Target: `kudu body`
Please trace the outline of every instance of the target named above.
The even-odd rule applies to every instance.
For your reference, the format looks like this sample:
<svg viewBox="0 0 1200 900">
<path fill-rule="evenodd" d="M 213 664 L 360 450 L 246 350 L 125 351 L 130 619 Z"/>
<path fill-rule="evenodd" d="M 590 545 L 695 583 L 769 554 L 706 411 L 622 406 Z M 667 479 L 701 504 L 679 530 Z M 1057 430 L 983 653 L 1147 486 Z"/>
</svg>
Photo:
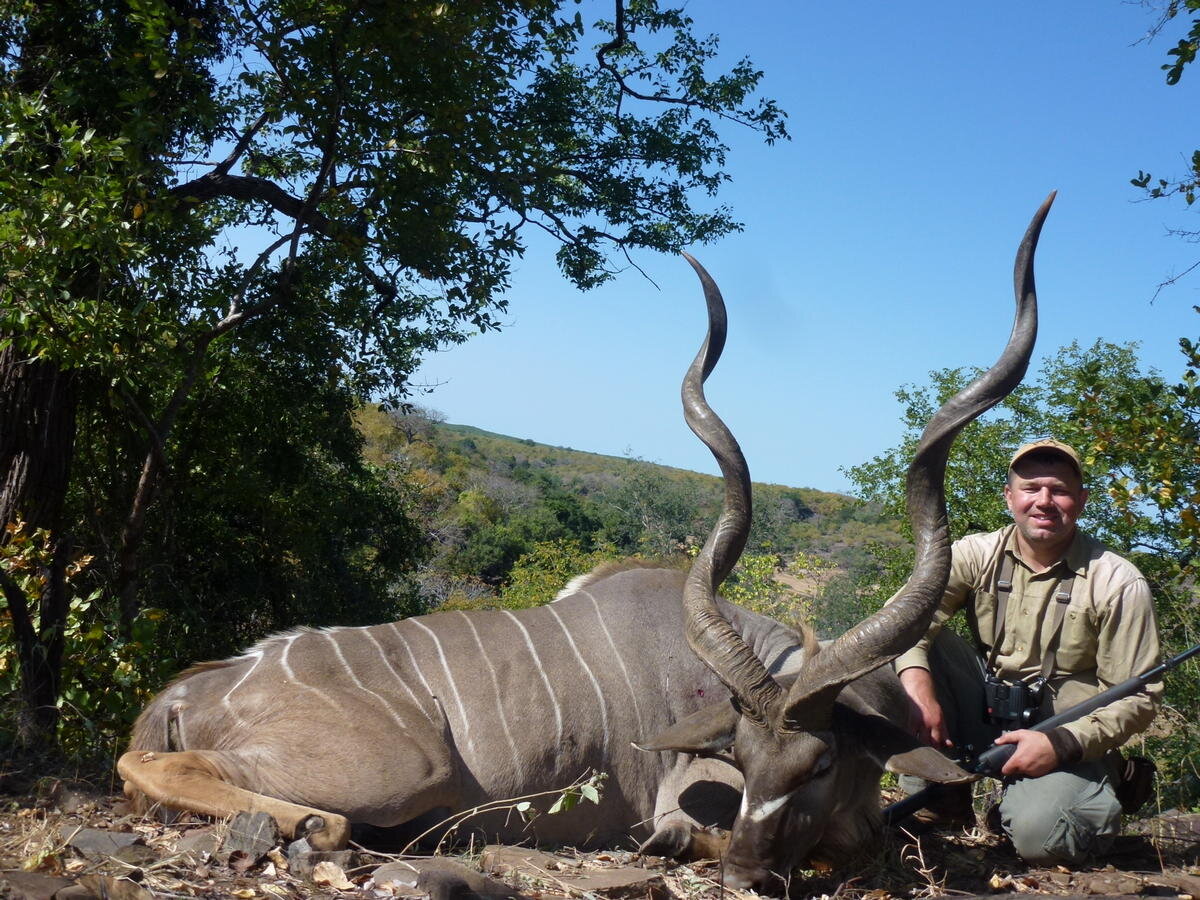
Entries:
<svg viewBox="0 0 1200 900">
<path fill-rule="evenodd" d="M 567 785 L 591 770 L 606 772 L 601 804 L 536 818 L 529 830 L 516 814 L 481 824 L 488 834 L 510 842 L 531 839 L 601 846 L 627 839 L 636 824 L 679 805 L 674 795 L 699 775 L 673 752 L 642 752 L 631 745 L 729 693 L 688 647 L 683 633 L 680 600 L 685 572 L 669 569 L 631 568 L 594 579 L 548 606 L 514 611 L 443 612 L 377 626 L 295 631 L 266 639 L 238 658 L 200 666 L 179 678 L 153 701 L 136 726 L 131 750 L 120 762 L 121 774 L 165 804 L 219 815 L 232 809 L 262 809 L 274 815 L 286 833 L 305 833 L 315 847 L 344 845 L 349 821 L 392 827 L 436 810 L 457 810 Z M 771 620 L 726 604 L 725 610 L 768 665 L 782 670 L 796 654 L 799 635 Z M 728 787 L 723 793 L 692 792 L 690 805 L 699 824 L 728 824 L 741 796 Z M 737 770 L 714 760 L 707 765 L 728 780 Z M 253 791 L 253 795 L 227 791 L 226 784 Z M 142 751 L 157 751 L 144 763 Z"/>
<path fill-rule="evenodd" d="M 947 782 L 971 777 L 906 734 L 907 701 L 888 663 L 915 642 L 927 627 L 949 574 L 949 546 L 942 489 L 948 447 L 962 427 L 1011 392 L 1025 372 L 1037 328 L 1031 257 L 1052 197 L 1038 211 L 1017 254 L 1017 322 L 1001 360 L 931 419 L 909 470 L 907 495 L 917 551 L 915 569 L 901 597 L 818 652 L 816 640 L 718 599 L 714 591 L 736 562 L 749 531 L 749 475 L 737 444 L 704 400 L 702 386 L 723 348 L 726 312 L 715 285 L 697 264 L 709 309 L 709 335 L 683 383 L 685 417 L 722 465 L 726 494 L 721 517 L 688 573 L 638 566 L 578 578 L 550 606 L 520 611 L 444 612 L 374 627 L 303 630 L 268 638 L 238 658 L 196 667 L 180 676 L 146 708 L 118 765 L 130 795 L 213 816 L 258 809 L 274 815 L 284 832 L 324 848 L 344 845 L 351 821 L 392 826 L 501 799 L 560 787 L 593 769 L 609 774 L 601 803 L 525 823 L 505 815 L 479 823 L 493 838 L 598 846 L 648 834 L 646 852 L 684 854 L 695 825 L 733 825 L 723 871 L 730 885 L 776 888 L 798 860 L 813 851 L 840 854 L 880 827 L 878 780 L 883 768 Z"/>
</svg>

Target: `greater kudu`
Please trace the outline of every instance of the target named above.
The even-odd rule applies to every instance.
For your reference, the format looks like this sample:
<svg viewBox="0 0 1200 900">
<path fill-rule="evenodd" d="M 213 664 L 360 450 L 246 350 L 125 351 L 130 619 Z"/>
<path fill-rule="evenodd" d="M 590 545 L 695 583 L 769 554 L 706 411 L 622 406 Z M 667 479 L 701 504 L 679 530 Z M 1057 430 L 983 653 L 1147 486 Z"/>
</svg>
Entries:
<svg viewBox="0 0 1200 900">
<path fill-rule="evenodd" d="M 948 782 L 970 777 L 904 731 L 907 703 L 887 663 L 917 640 L 931 618 L 947 576 L 950 557 L 941 484 L 949 448 L 959 429 L 1012 391 L 1028 364 L 1037 324 L 1031 259 L 1050 199 L 1036 215 L 1017 255 L 1017 321 L 1005 353 L 991 370 L 945 405 L 930 422 L 908 473 L 908 502 L 917 548 L 916 568 L 901 598 L 818 652 L 815 640 L 714 596 L 745 545 L 749 524 L 749 475 L 736 441 L 704 401 L 702 386 L 724 346 L 726 312 L 715 284 L 693 259 L 709 305 L 709 333 L 683 384 L 686 419 L 722 465 L 726 494 L 720 519 L 687 574 L 668 568 L 623 567 L 578 578 L 549 606 L 517 611 L 443 612 L 372 627 L 299 630 L 267 638 L 239 657 L 192 667 L 155 698 L 138 719 L 129 751 L 117 762 L 129 795 L 217 817 L 241 810 L 269 812 L 288 836 L 305 835 L 315 848 L 342 847 L 352 821 L 388 827 L 564 785 L 590 770 L 609 773 L 601 804 L 535 818 L 530 826 L 503 816 L 478 823 L 492 838 L 598 847 L 649 832 L 645 852 L 686 853 L 694 827 L 733 823 L 724 876 L 731 885 L 771 887 L 813 848 L 837 853 L 880 827 L 878 780 L 883 767 Z"/>
</svg>

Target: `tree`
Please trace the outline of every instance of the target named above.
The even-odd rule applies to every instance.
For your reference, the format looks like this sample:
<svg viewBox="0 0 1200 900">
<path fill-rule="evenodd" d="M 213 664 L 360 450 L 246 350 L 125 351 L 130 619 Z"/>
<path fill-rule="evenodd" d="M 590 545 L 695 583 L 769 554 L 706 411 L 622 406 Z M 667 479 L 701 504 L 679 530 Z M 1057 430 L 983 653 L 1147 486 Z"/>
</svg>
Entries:
<svg viewBox="0 0 1200 900">
<path fill-rule="evenodd" d="M 679 478 L 673 478 L 638 459 L 627 459 L 624 472 L 616 489 L 602 501 L 602 523 L 598 536 L 601 543 L 610 543 L 625 553 L 649 557 L 669 558 L 700 542 L 696 537 L 706 534 L 709 526 L 702 516 L 702 501 L 717 499 L 715 494 L 706 497 L 692 485 Z"/>
<path fill-rule="evenodd" d="M 512 265 L 524 252 L 530 230 L 553 237 L 564 276 L 583 289 L 604 282 L 638 249 L 673 250 L 738 228 L 727 208 L 697 206 L 727 179 L 721 121 L 749 126 L 770 142 L 786 136 L 783 112 L 755 95 L 761 75 L 747 60 L 711 75 L 717 39 L 696 37 L 687 15 L 646 0 L 617 1 L 588 15 L 612 17 L 585 23 L 584 10 L 555 0 L 343 4 L 334 0 L 226 4 L 218 0 L 76 0 L 55 4 L 6 0 L 0 20 L 0 257 L 6 274 L 0 311 L 0 505 L 6 525 L 20 518 L 50 533 L 54 563 L 39 597 L 27 596 L 6 571 L 0 578 L 15 629 L 32 728 L 52 735 L 67 601 L 64 568 L 90 548 L 128 636 L 141 605 L 141 553 L 171 461 L 186 453 L 178 428 L 195 399 L 235 358 L 244 363 L 269 342 L 245 337 L 250 325 L 321 351 L 331 381 L 354 397 L 400 402 L 421 353 L 496 326 Z M 104 508 L 126 508 L 120 528 L 81 547 L 86 529 L 63 513 L 80 478 L 75 437 L 81 417 L 124 435 L 124 445 Z"/>
<path fill-rule="evenodd" d="M 1188 32 L 1167 53 L 1170 60 L 1161 67 L 1166 73 L 1166 84 L 1174 85 L 1179 83 L 1186 67 L 1194 61 L 1200 48 L 1200 0 L 1144 0 L 1145 4 L 1158 8 L 1157 18 L 1147 37 L 1155 37 L 1168 28 L 1183 13 L 1193 14 Z M 1184 174 L 1169 178 L 1155 178 L 1150 172 L 1141 170 L 1131 183 L 1145 192 L 1148 198 L 1182 197 L 1188 207 L 1193 205 L 1200 190 L 1200 148 L 1192 152 L 1188 169 Z M 1160 283 L 1159 290 L 1175 283 L 1200 266 L 1200 261 L 1196 261 L 1182 272 Z M 1170 232 L 1193 243 L 1200 235 L 1200 231 L 1183 229 Z"/>
<path fill-rule="evenodd" d="M 998 528 L 1010 521 L 1001 494 L 1009 456 L 1022 442 L 1051 435 L 1072 444 L 1083 454 L 1091 491 L 1086 512 L 1088 529 L 1122 553 L 1146 556 L 1157 572 L 1159 558 L 1175 560 L 1171 571 L 1163 570 L 1164 582 L 1178 576 L 1177 564 L 1193 559 L 1196 553 L 1194 492 L 1200 491 L 1200 470 L 1191 459 L 1193 447 L 1187 446 L 1197 427 L 1194 357 L 1181 385 L 1170 386 L 1157 371 L 1142 371 L 1134 346 L 1099 341 L 1086 350 L 1072 343 L 1044 362 L 1037 381 L 1019 386 L 997 409 L 969 425 L 957 439 L 947 468 L 946 493 L 952 536 Z M 965 385 L 978 371 L 958 369 L 933 372 L 929 387 L 904 386 L 895 393 L 903 405 L 904 438 L 900 446 L 846 472 L 863 498 L 883 503 L 886 512 L 903 517 L 903 473 L 924 422 L 936 404 Z"/>
<path fill-rule="evenodd" d="M 601 564 L 623 558 L 612 545 L 604 545 L 592 550 L 585 549 L 579 541 L 573 538 L 562 538 L 551 541 L 537 542 L 519 558 L 507 577 L 498 600 L 492 600 L 490 605 L 513 609 L 537 606 L 550 602 L 574 578 L 591 571 Z"/>
</svg>

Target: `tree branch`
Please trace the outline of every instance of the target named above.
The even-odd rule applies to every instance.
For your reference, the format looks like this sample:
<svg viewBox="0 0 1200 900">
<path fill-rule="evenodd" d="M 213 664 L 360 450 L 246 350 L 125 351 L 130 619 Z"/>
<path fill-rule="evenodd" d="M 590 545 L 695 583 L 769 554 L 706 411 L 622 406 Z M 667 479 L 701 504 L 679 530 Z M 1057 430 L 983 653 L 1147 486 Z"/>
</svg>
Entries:
<svg viewBox="0 0 1200 900">
<path fill-rule="evenodd" d="M 615 65 L 608 61 L 607 55 L 625 46 L 629 42 L 624 22 L 624 0 L 615 0 L 614 38 L 596 50 L 596 58 L 601 69 L 609 72 L 620 87 L 622 96 L 627 95 L 640 100 L 671 103 L 689 106 L 704 107 L 700 101 L 683 97 L 675 97 L 661 93 L 653 95 L 642 94 L 629 86 Z"/>
<path fill-rule="evenodd" d="M 219 197 L 248 201 L 264 202 L 277 211 L 325 236 L 332 236 L 337 230 L 333 222 L 313 207 L 310 201 L 294 197 L 270 180 L 254 176 L 233 175 L 215 170 L 198 178 L 170 189 L 169 194 L 182 199 L 186 202 L 202 202 Z"/>
<path fill-rule="evenodd" d="M 615 0 L 614 38 L 596 50 L 596 58 L 600 68 L 610 73 L 620 89 L 617 101 L 616 116 L 619 121 L 621 114 L 621 101 L 625 96 L 644 101 L 673 104 L 701 109 L 721 119 L 748 127 L 755 127 L 752 121 L 725 111 L 718 105 L 694 98 L 675 96 L 662 92 L 654 94 L 644 94 L 631 87 L 616 66 L 606 58 L 609 54 L 625 46 L 628 42 L 628 36 L 624 21 L 624 0 Z"/>
<path fill-rule="evenodd" d="M 1200 259 L 1186 269 L 1160 282 L 1155 291 L 1150 302 L 1153 303 L 1158 297 L 1161 292 L 1168 287 L 1172 286 L 1195 270 L 1200 266 Z"/>
<path fill-rule="evenodd" d="M 30 607 L 25 593 L 5 569 L 0 568 L 0 587 L 8 604 L 14 633 L 17 639 L 18 652 L 22 660 L 30 658 L 37 641 L 36 634 L 30 615 Z"/>
<path fill-rule="evenodd" d="M 242 134 L 233 150 L 215 169 L 215 174 L 226 175 L 246 151 L 254 137 L 269 121 L 269 114 L 264 111 L 252 125 Z"/>
</svg>

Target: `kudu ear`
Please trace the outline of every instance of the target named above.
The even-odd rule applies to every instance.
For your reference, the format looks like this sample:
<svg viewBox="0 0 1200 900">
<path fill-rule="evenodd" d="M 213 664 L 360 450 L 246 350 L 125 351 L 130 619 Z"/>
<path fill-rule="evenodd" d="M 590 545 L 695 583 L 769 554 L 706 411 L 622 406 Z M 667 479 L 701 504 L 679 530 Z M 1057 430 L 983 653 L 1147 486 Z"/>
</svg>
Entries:
<svg viewBox="0 0 1200 900">
<path fill-rule="evenodd" d="M 668 750 L 699 755 L 715 755 L 732 747 L 739 714 L 731 700 L 725 700 L 702 708 L 677 722 L 647 741 L 632 744 L 637 748 L 646 751 L 659 751 Z"/>
<path fill-rule="evenodd" d="M 932 747 L 920 743 L 915 737 L 886 718 L 875 713 L 856 710 L 838 701 L 834 707 L 834 729 L 839 738 L 852 740 L 861 751 L 887 771 L 896 774 L 917 776 L 928 781 L 946 784 L 966 783 L 977 780 L 980 776 L 967 772 Z"/>
</svg>

